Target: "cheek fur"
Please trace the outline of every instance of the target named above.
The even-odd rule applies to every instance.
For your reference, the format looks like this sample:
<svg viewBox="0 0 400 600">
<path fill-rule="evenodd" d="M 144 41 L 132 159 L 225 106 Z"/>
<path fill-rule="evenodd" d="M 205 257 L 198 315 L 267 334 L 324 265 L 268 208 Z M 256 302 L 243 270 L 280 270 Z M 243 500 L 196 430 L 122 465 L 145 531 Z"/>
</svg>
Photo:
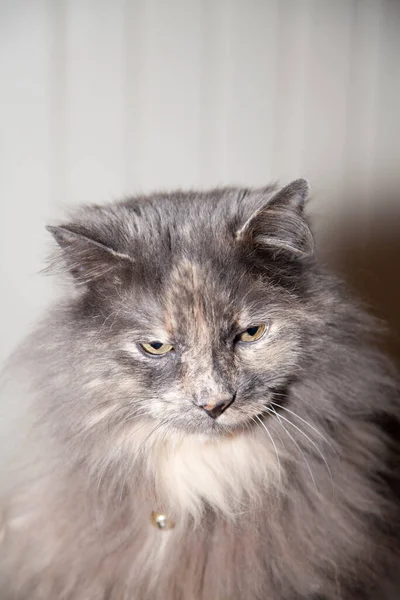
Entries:
<svg viewBox="0 0 400 600">
<path fill-rule="evenodd" d="M 240 379 L 242 387 L 247 390 L 253 385 L 255 394 L 259 386 L 263 389 L 268 389 L 277 386 L 285 385 L 288 380 L 294 376 L 299 368 L 300 363 L 302 346 L 300 336 L 297 332 L 289 331 L 285 328 L 281 328 L 279 332 L 269 338 L 258 343 L 240 346 L 237 351 L 238 357 L 238 362 L 241 367 L 241 375 Z"/>
</svg>

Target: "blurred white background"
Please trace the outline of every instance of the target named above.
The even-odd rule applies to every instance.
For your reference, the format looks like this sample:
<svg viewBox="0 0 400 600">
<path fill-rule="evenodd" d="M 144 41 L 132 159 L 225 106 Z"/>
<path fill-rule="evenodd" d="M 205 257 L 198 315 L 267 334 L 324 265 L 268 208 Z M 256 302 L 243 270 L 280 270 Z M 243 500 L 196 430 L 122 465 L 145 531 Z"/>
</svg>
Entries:
<svg viewBox="0 0 400 600">
<path fill-rule="evenodd" d="M 233 184 L 262 185 L 277 179 L 283 183 L 302 175 L 310 180 L 314 196 L 310 206 L 322 247 L 355 286 L 395 327 L 399 325 L 400 137 L 400 0 L 0 0 L 0 282 L 0 361 L 4 359 L 51 298 L 54 282 L 39 274 L 50 242 L 43 225 L 62 216 L 64 208 L 78 203 L 108 201 L 140 191 Z"/>
</svg>

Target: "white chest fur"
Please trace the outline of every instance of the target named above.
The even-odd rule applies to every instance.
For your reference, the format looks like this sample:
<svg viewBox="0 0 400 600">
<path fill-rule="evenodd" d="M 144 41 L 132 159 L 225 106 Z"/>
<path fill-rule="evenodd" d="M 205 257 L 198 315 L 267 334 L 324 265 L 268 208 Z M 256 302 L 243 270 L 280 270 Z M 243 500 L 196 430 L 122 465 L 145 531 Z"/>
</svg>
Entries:
<svg viewBox="0 0 400 600">
<path fill-rule="evenodd" d="M 260 490 L 271 485 L 277 485 L 279 478 L 279 468 L 276 455 L 270 441 L 264 436 L 256 436 L 251 433 L 243 433 L 216 440 L 206 440 L 197 436 L 193 436 L 173 442 L 169 442 L 152 454 L 149 464 L 156 482 L 156 489 L 162 500 L 163 508 L 171 513 L 171 516 L 183 519 L 189 516 L 193 517 L 196 521 L 200 519 L 206 504 L 221 513 L 227 518 L 233 518 L 260 500 Z"/>
</svg>

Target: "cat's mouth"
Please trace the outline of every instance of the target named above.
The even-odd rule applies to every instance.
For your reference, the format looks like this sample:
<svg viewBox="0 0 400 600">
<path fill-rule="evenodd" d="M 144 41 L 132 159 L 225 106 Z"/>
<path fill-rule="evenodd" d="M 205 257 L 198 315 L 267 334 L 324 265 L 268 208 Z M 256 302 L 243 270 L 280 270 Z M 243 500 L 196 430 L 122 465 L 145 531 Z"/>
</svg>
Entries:
<svg viewBox="0 0 400 600">
<path fill-rule="evenodd" d="M 273 416 L 272 411 L 267 409 L 268 404 L 258 405 L 248 406 L 244 409 L 235 411 L 231 407 L 215 418 L 211 418 L 205 413 L 199 413 L 195 412 L 190 419 L 178 417 L 172 422 L 173 428 L 178 430 L 180 433 L 184 432 L 188 434 L 202 434 L 212 437 L 223 437 L 238 434 L 259 426 L 259 419 L 265 419 L 266 415 Z"/>
<path fill-rule="evenodd" d="M 156 413 L 148 415 L 151 424 L 153 424 L 168 435 L 168 431 L 173 435 L 203 435 L 214 438 L 252 430 L 260 426 L 260 421 L 277 418 L 280 413 L 279 406 L 286 403 L 284 396 L 284 390 L 270 389 L 262 392 L 258 397 L 249 398 L 242 396 L 229 403 L 227 407 L 218 414 L 211 415 L 200 406 L 188 401 L 180 403 L 174 402 L 169 403 L 163 419 Z"/>
</svg>

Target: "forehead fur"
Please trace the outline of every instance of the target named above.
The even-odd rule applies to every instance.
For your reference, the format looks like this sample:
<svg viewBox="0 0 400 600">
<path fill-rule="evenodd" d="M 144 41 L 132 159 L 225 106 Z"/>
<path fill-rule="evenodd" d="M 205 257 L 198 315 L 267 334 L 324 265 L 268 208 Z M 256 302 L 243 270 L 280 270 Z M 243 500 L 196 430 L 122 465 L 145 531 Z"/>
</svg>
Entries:
<svg viewBox="0 0 400 600">
<path fill-rule="evenodd" d="M 171 339 L 180 333 L 186 336 L 187 341 L 193 340 L 201 347 L 207 345 L 213 333 L 224 328 L 224 324 L 228 326 L 234 322 L 234 308 L 235 304 L 232 300 L 232 287 L 227 286 L 214 266 L 209 263 L 202 264 L 197 261 L 183 257 L 172 266 L 170 273 L 165 282 L 165 295 L 164 300 L 166 327 Z"/>
<path fill-rule="evenodd" d="M 127 290 L 137 315 L 161 317 L 160 307 L 166 308 L 165 325 L 168 331 L 175 329 L 174 320 L 179 319 L 181 326 L 191 319 L 198 324 L 199 329 L 221 322 L 224 314 L 229 313 L 233 298 L 236 312 L 253 297 L 253 302 L 258 303 L 257 294 L 265 298 L 265 283 L 279 282 L 277 287 L 291 286 L 297 267 L 291 257 L 278 254 L 282 249 L 286 252 L 301 253 L 302 237 L 296 240 L 297 233 L 307 229 L 301 206 L 294 201 L 297 189 L 295 181 L 289 194 L 289 186 L 276 193 L 273 186 L 257 190 L 226 188 L 203 192 L 180 192 L 133 198 L 110 205 L 85 207 L 75 215 L 71 222 L 52 231 L 61 249 L 70 273 L 87 286 L 86 291 L 94 294 L 96 303 L 116 305 Z"/>
<path fill-rule="evenodd" d="M 274 185 L 258 190 L 249 191 L 239 188 L 228 188 L 218 189 L 207 192 L 175 192 L 144 197 L 135 197 L 118 203 L 102 206 L 97 205 L 87 206 L 71 216 L 76 231 L 93 239 L 116 251 L 130 256 L 134 259 L 149 257 L 149 251 L 157 258 L 157 262 L 162 263 L 174 253 L 190 254 L 194 249 L 209 248 L 210 242 L 222 242 L 227 235 L 233 235 L 240 226 L 266 202 L 266 198 L 274 192 Z"/>
<path fill-rule="evenodd" d="M 200 336 L 205 343 L 207 336 L 207 324 L 205 306 L 204 275 L 201 266 L 191 261 L 186 258 L 182 258 L 172 269 L 168 281 L 165 300 L 167 330 L 172 339 L 182 321 L 182 317 L 189 307 L 189 313 L 185 316 L 196 328 L 200 332 Z"/>
</svg>

